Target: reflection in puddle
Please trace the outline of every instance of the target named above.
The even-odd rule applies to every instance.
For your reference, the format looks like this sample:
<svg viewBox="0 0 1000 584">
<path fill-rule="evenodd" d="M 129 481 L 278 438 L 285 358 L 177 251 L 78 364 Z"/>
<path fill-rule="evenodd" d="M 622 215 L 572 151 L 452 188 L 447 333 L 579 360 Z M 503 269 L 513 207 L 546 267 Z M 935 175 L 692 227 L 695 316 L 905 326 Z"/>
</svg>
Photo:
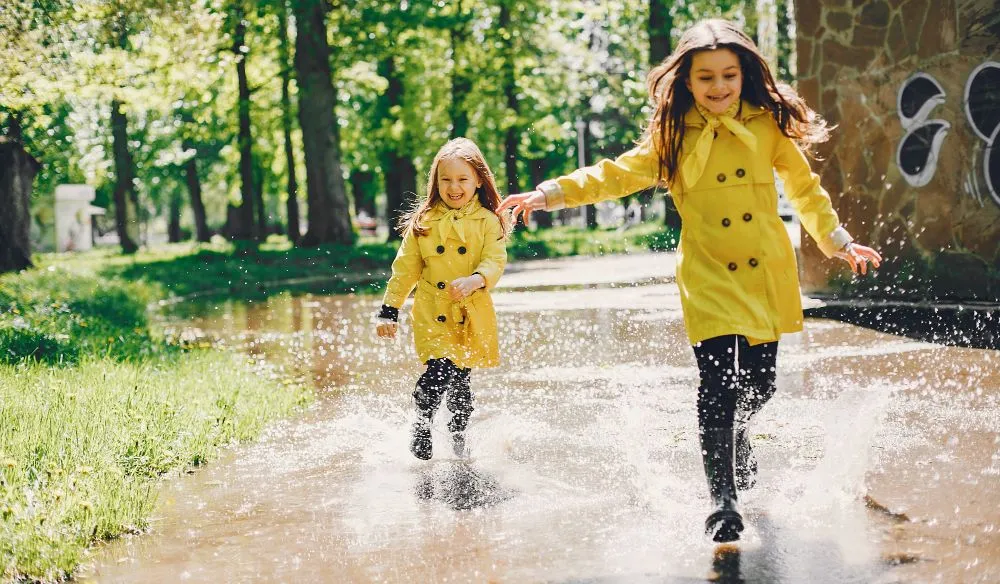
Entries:
<svg viewBox="0 0 1000 584">
<path fill-rule="evenodd" d="M 440 463 L 428 465 L 417 472 L 415 491 L 417 497 L 422 500 L 443 502 L 452 509 L 462 511 L 497 505 L 512 498 L 514 494 L 513 490 L 503 488 L 495 477 L 485 470 L 475 468 L 472 463 L 464 460 L 450 461 L 446 460 Z"/>
</svg>

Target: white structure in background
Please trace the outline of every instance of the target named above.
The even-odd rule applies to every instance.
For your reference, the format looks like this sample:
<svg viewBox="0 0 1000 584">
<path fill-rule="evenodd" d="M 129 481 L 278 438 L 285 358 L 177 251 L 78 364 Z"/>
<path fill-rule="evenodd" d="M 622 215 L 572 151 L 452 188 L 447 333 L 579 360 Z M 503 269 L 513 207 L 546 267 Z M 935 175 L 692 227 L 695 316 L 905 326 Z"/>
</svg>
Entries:
<svg viewBox="0 0 1000 584">
<path fill-rule="evenodd" d="M 92 227 L 92 215 L 104 215 L 105 209 L 91 205 L 95 197 L 95 189 L 88 185 L 58 185 L 55 191 L 55 220 L 56 248 L 57 252 L 90 250 L 93 246 Z"/>
</svg>

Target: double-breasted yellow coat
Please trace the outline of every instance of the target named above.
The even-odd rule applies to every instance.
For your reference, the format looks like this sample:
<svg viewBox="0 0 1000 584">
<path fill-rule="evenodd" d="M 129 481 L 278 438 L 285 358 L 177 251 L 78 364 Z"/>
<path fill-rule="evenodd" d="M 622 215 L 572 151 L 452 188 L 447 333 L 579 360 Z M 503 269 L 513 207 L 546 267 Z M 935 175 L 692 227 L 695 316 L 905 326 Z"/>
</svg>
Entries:
<svg viewBox="0 0 1000 584">
<path fill-rule="evenodd" d="M 677 254 L 677 277 L 687 334 L 692 344 L 714 337 L 732 334 L 745 335 L 752 344 L 777 340 L 782 333 L 801 331 L 803 317 L 795 253 L 779 214 L 774 170 L 783 179 L 785 195 L 794 207 L 805 229 L 828 257 L 852 240 L 842 227 L 828 195 L 797 144 L 783 134 L 768 110 L 743 102 L 739 122 L 757 139 L 754 152 L 724 125 L 718 126 L 702 173 L 692 186 L 685 178 L 683 161 L 691 155 L 708 120 L 693 107 L 685 117 L 686 130 L 681 152 L 681 171 L 668 188 L 683 222 Z M 578 206 L 628 195 L 655 185 L 659 176 L 659 159 L 649 138 L 614 160 L 606 160 L 537 186 L 545 194 L 547 210 Z"/>
<path fill-rule="evenodd" d="M 460 209 L 450 209 L 441 201 L 425 213 L 421 223 L 428 231 L 425 236 L 405 235 L 392 266 L 392 273 L 382 303 L 399 309 L 416 287 L 411 317 L 417 354 L 422 364 L 430 359 L 447 358 L 461 368 L 493 367 L 499 364 L 498 337 L 496 315 L 490 292 L 496 285 L 505 268 L 507 255 L 501 222 L 495 213 L 483 207 L 476 197 Z M 456 278 L 469 276 L 475 273 L 481 273 L 487 284 L 459 302 L 453 301 L 448 293 L 449 284 Z"/>
</svg>

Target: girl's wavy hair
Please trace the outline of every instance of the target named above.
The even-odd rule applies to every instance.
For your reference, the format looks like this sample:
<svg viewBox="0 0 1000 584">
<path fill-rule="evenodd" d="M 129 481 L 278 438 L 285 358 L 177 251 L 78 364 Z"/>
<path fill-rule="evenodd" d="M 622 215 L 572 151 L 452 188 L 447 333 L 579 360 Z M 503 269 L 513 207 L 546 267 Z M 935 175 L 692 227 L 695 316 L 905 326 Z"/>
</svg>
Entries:
<svg viewBox="0 0 1000 584">
<path fill-rule="evenodd" d="M 693 56 L 702 51 L 729 49 L 737 55 L 743 75 L 741 99 L 753 105 L 765 107 L 775 120 L 782 134 L 793 139 L 802 150 L 810 154 L 813 145 L 828 140 L 831 131 L 825 121 L 787 84 L 776 82 L 765 60 L 752 40 L 734 23 L 719 19 L 710 19 L 699 22 L 683 34 L 675 51 L 660 64 L 652 69 L 647 77 L 647 87 L 654 110 L 645 130 L 648 139 L 652 139 L 660 161 L 660 181 L 664 180 L 663 172 L 666 168 L 665 182 L 670 185 L 678 175 L 680 152 L 685 132 L 684 117 L 695 102 L 686 82 L 690 74 Z"/>
<path fill-rule="evenodd" d="M 447 159 L 458 159 L 467 162 L 474 170 L 481 185 L 476 190 L 476 195 L 481 205 L 496 214 L 501 223 L 502 236 L 505 240 L 510 232 L 510 221 L 504 216 L 496 213 L 502 198 L 497 188 L 495 178 L 478 146 L 472 141 L 466 138 L 455 138 L 446 143 L 436 154 L 429 173 L 426 191 L 429 195 L 421 201 L 415 201 L 412 207 L 399 218 L 398 227 L 404 238 L 411 233 L 417 237 L 427 235 L 428 229 L 421 223 L 425 214 L 442 199 L 438 187 L 438 170 L 441 161 Z"/>
</svg>

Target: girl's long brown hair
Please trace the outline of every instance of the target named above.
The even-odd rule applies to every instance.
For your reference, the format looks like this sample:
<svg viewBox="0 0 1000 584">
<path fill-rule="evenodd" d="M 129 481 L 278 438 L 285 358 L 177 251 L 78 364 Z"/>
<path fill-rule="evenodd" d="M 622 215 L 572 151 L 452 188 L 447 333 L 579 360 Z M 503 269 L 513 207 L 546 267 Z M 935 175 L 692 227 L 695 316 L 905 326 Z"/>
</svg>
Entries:
<svg viewBox="0 0 1000 584">
<path fill-rule="evenodd" d="M 476 190 L 476 195 L 481 205 L 496 214 L 500 220 L 503 239 L 509 235 L 510 223 L 504 216 L 495 213 L 501 201 L 501 197 L 496 186 L 495 178 L 478 146 L 472 141 L 466 138 L 455 138 L 446 143 L 436 154 L 429 172 L 425 199 L 415 202 L 412 208 L 399 219 L 398 226 L 404 237 L 411 233 L 418 237 L 427 235 L 428 229 L 421 224 L 424 214 L 434 206 L 441 198 L 438 186 L 438 170 L 441 161 L 447 159 L 458 159 L 467 162 L 474 170 L 481 185 Z"/>
<path fill-rule="evenodd" d="M 765 107 L 775 119 L 782 134 L 795 140 L 799 147 L 808 153 L 813 145 L 828 140 L 830 130 L 824 120 L 806 104 L 793 88 L 786 84 L 776 82 L 766 62 L 753 41 L 732 22 L 719 19 L 712 19 L 699 22 L 683 34 L 675 51 L 660 64 L 652 69 L 647 78 L 647 87 L 654 109 L 646 129 L 647 136 L 653 140 L 660 160 L 660 179 L 671 185 L 678 174 L 680 152 L 685 132 L 684 117 L 695 102 L 686 82 L 690 74 L 693 57 L 696 52 L 726 48 L 733 51 L 739 59 L 743 77 L 741 99 L 753 105 Z"/>
</svg>

